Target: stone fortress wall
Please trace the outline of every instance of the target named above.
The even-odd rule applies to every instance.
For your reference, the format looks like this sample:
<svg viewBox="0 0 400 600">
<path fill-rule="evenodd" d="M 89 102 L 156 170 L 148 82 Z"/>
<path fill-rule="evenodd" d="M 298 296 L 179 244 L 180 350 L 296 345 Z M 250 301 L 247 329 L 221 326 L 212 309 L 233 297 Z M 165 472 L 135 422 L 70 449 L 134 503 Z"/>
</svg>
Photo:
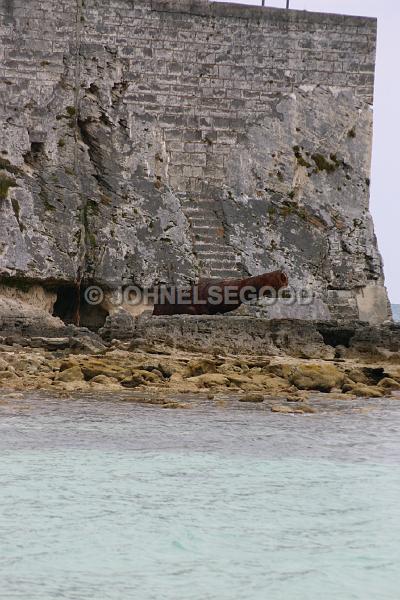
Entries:
<svg viewBox="0 0 400 600">
<path fill-rule="evenodd" d="M 314 290 L 318 300 L 309 315 L 317 319 L 360 319 L 379 324 L 390 317 L 382 266 L 369 211 L 370 164 L 376 35 L 376 23 L 374 19 L 188 0 L 0 0 L 0 276 L 7 285 L 39 286 L 59 296 L 83 282 L 113 288 L 125 283 L 146 286 L 162 283 L 188 284 L 200 276 L 225 277 L 252 274 L 284 268 L 295 286 Z"/>
</svg>

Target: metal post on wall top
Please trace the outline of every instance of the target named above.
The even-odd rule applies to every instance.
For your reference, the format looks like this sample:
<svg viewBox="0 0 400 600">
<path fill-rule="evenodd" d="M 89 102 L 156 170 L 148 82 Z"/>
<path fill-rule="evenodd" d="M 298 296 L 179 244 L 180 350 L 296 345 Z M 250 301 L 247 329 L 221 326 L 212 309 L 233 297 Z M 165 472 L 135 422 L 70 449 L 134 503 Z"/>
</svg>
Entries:
<svg viewBox="0 0 400 600">
<path fill-rule="evenodd" d="M 290 0 L 286 0 L 286 9 L 289 9 Z M 261 0 L 261 4 L 264 8 L 265 6 L 265 0 Z"/>
</svg>

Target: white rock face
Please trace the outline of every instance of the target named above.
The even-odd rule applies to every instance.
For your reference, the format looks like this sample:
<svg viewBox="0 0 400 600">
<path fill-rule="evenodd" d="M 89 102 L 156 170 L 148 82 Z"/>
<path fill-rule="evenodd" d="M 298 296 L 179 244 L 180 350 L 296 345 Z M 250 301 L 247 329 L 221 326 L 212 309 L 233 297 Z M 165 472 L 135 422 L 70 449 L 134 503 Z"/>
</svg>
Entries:
<svg viewBox="0 0 400 600">
<path fill-rule="evenodd" d="M 185 285 L 201 275 L 222 278 L 259 273 L 283 267 L 295 288 L 314 291 L 316 302 L 311 310 L 275 308 L 275 315 L 317 319 L 363 319 L 377 324 L 390 318 L 382 266 L 369 211 L 369 188 L 376 23 L 370 19 L 197 2 L 164 0 L 115 0 L 112 4 L 86 0 L 82 7 L 73 0 L 32 0 L 21 10 L 14 2 L 0 3 L 0 56 L 4 71 L 0 113 L 0 275 L 5 284 L 41 286 L 51 294 L 66 288 L 80 290 L 81 285 L 96 284 L 109 291 L 131 283 L 144 287 L 162 283 Z"/>
</svg>

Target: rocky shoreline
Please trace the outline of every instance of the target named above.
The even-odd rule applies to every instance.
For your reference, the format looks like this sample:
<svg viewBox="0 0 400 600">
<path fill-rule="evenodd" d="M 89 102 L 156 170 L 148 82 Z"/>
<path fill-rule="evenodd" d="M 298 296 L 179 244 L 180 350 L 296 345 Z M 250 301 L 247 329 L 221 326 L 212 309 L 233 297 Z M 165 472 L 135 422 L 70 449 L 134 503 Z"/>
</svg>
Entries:
<svg viewBox="0 0 400 600">
<path fill-rule="evenodd" d="M 210 401 L 221 402 L 221 396 L 234 396 L 243 403 L 267 403 L 273 412 L 304 414 L 318 412 L 309 399 L 322 395 L 324 399 L 400 398 L 400 360 L 398 350 L 392 339 L 392 346 L 385 349 L 372 344 L 357 347 L 327 346 L 323 358 L 290 355 L 290 344 L 286 353 L 271 355 L 267 352 L 260 353 L 230 352 L 216 347 L 214 351 L 175 348 L 161 340 L 137 338 L 128 341 L 114 340 L 106 343 L 94 334 L 75 328 L 65 328 L 65 337 L 25 337 L 18 335 L 0 337 L 0 385 L 3 399 L 26 392 L 37 390 L 63 397 L 86 393 L 117 394 L 133 401 L 159 405 L 165 408 L 189 408 L 184 398 L 195 395 L 205 396 Z"/>
</svg>

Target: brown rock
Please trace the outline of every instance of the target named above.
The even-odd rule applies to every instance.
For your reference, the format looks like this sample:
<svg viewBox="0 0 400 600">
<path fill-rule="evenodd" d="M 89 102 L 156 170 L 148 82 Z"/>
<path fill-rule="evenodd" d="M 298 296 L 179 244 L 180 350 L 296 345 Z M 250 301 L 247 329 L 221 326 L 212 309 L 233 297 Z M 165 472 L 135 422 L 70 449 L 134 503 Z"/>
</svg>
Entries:
<svg viewBox="0 0 400 600">
<path fill-rule="evenodd" d="M 70 392 L 74 392 L 90 390 L 90 386 L 87 382 L 83 381 L 84 380 L 80 381 L 55 381 L 51 389 L 54 390 L 54 389 L 67 391 Z"/>
<path fill-rule="evenodd" d="M 315 390 L 323 392 L 330 392 L 333 388 L 342 386 L 344 379 L 344 374 L 334 366 L 330 364 L 301 364 L 296 366 L 289 376 L 289 381 L 298 388 L 304 390 Z"/>
<path fill-rule="evenodd" d="M 15 373 L 8 370 L 4 370 L 6 371 L 0 371 L 0 381 L 9 380 L 9 379 L 13 379 L 16 377 Z"/>
<path fill-rule="evenodd" d="M 359 397 L 374 398 L 382 397 L 384 395 L 382 391 L 378 387 L 374 386 L 369 386 L 361 384 L 355 384 L 353 385 L 345 384 L 342 389 L 344 393 L 349 392 Z"/>
<path fill-rule="evenodd" d="M 8 369 L 9 363 L 7 361 L 0 357 L 0 371 L 6 371 Z"/>
<path fill-rule="evenodd" d="M 10 399 L 20 399 L 24 398 L 24 395 L 20 392 L 9 392 L 11 393 L 3 394 L 2 393 L 3 398 Z"/>
<path fill-rule="evenodd" d="M 104 375 L 108 377 L 114 377 L 120 380 L 122 380 L 131 375 L 132 371 L 128 366 L 122 366 L 114 364 L 113 365 L 109 359 L 99 359 L 88 357 L 80 365 L 86 379 L 91 379 L 99 375 Z"/>
<path fill-rule="evenodd" d="M 135 374 L 128 377 L 120 381 L 121 385 L 126 388 L 134 388 L 139 386 L 145 384 L 145 381 L 143 377 L 139 375 Z"/>
<path fill-rule="evenodd" d="M 271 410 L 272 412 L 292 414 L 299 411 L 296 411 L 293 407 L 284 405 L 274 404 L 271 408 Z"/>
<path fill-rule="evenodd" d="M 160 372 L 154 371 L 148 371 L 141 369 L 134 369 L 136 370 L 132 371 L 132 376 L 137 376 L 142 377 L 145 381 L 155 383 L 160 382 L 163 378 L 162 374 Z"/>
<path fill-rule="evenodd" d="M 91 383 L 96 383 L 105 385 L 110 384 L 119 384 L 118 379 L 114 378 L 115 377 L 110 377 L 103 375 L 99 375 L 91 379 Z"/>
<path fill-rule="evenodd" d="M 304 413 L 308 413 L 312 414 L 317 412 L 317 410 L 313 407 L 304 403 L 303 402 L 299 408 L 300 411 Z"/>
<path fill-rule="evenodd" d="M 288 380 L 292 373 L 293 369 L 293 364 L 289 364 L 281 363 L 279 364 L 275 364 L 265 368 L 266 369 L 264 370 L 273 375 L 283 379 Z"/>
<path fill-rule="evenodd" d="M 193 377 L 209 373 L 215 373 L 219 364 L 221 363 L 214 360 L 204 359 L 197 359 L 189 361 L 187 366 L 189 377 Z"/>
<path fill-rule="evenodd" d="M 249 385 L 251 386 L 255 384 L 254 383 L 252 379 L 244 375 L 225 373 L 229 380 L 232 384 L 238 387 L 245 387 Z"/>
<path fill-rule="evenodd" d="M 185 409 L 190 408 L 190 405 L 186 403 L 183 403 L 174 401 L 172 402 L 167 402 L 163 404 L 162 403 L 162 408 L 171 409 Z"/>
<path fill-rule="evenodd" d="M 399 383 L 395 380 L 389 377 L 385 377 L 379 382 L 378 387 L 383 389 L 384 391 L 393 390 L 400 390 L 400 383 Z"/>
<path fill-rule="evenodd" d="M 346 372 L 347 377 L 353 382 L 368 385 L 370 382 L 364 371 L 361 369 L 351 369 L 350 371 Z"/>
<path fill-rule="evenodd" d="M 78 382 L 84 380 L 84 375 L 80 367 L 77 365 L 66 369 L 55 375 L 55 380 L 61 382 Z"/>
<path fill-rule="evenodd" d="M 239 401 L 241 402 L 256 403 L 261 403 L 264 401 L 264 397 L 262 394 L 252 393 L 248 393 L 243 396 L 239 397 Z"/>
<path fill-rule="evenodd" d="M 218 373 L 209 373 L 194 377 L 188 378 L 187 382 L 195 383 L 199 388 L 204 387 L 217 387 L 219 386 L 228 387 L 230 383 L 228 377 L 222 374 Z"/>
<path fill-rule="evenodd" d="M 78 365 L 78 362 L 76 358 L 72 356 L 69 357 L 61 361 L 60 366 L 60 371 L 64 371 L 68 369 Z"/>
</svg>

